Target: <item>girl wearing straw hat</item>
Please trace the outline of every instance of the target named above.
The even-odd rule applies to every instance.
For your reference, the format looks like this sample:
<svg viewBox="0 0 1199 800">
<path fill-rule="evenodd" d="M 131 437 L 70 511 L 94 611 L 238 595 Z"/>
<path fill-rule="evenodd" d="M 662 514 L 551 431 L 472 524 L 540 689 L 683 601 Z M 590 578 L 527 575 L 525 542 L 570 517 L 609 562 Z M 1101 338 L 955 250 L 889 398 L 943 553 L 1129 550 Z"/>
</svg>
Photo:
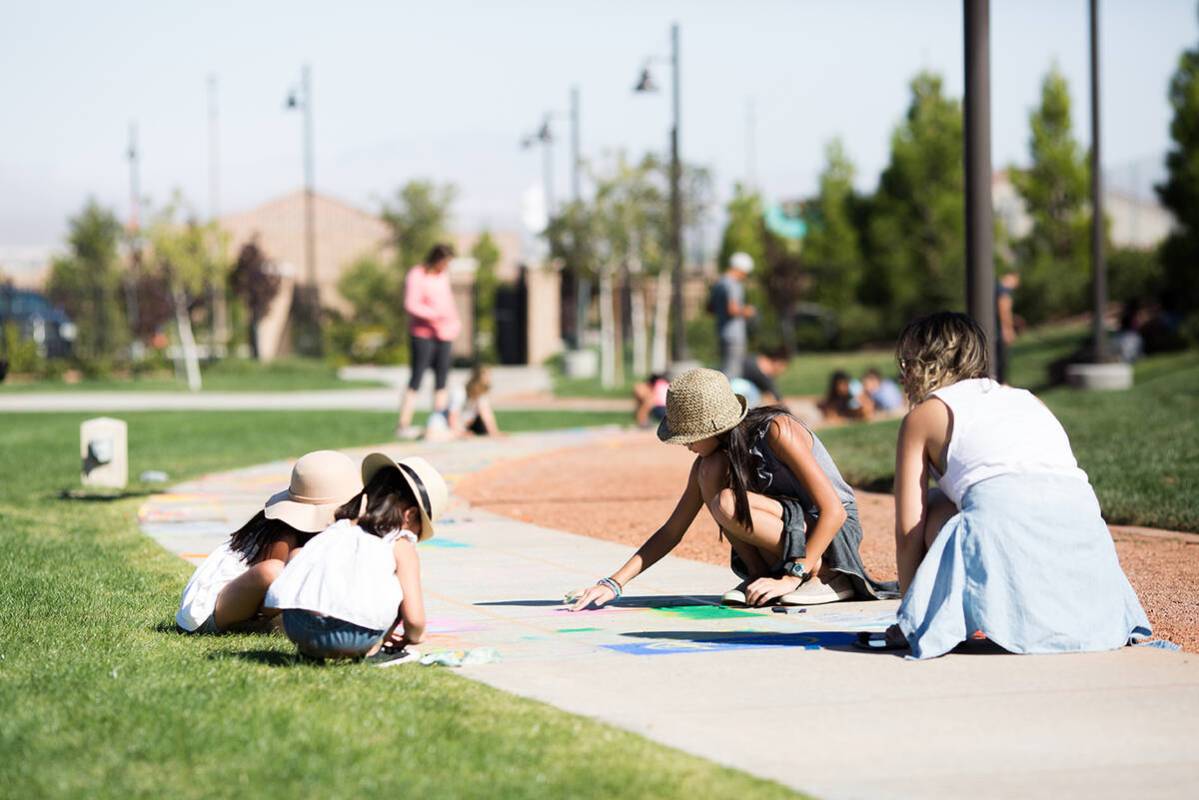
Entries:
<svg viewBox="0 0 1199 800">
<path fill-rule="evenodd" d="M 295 551 L 332 522 L 335 510 L 362 489 L 358 466 L 347 456 L 334 451 L 323 450 L 305 454 L 294 465 L 289 486 L 268 499 L 264 507 L 237 531 L 199 566 L 185 588 L 176 617 L 177 628 L 188 633 L 214 634 L 267 627 L 263 607 L 264 596 Z"/>
<path fill-rule="evenodd" d="M 706 508 L 730 542 L 732 568 L 743 581 L 723 596 L 725 604 L 758 606 L 774 603 L 801 605 L 893 596 L 894 584 L 878 584 L 867 575 L 858 551 L 862 535 L 853 490 L 846 484 L 818 437 L 781 407 L 762 407 L 748 411 L 745 397 L 734 394 L 725 375 L 711 369 L 694 369 L 676 377 L 667 392 L 666 415 L 657 432 L 663 442 L 684 445 L 697 455 L 685 489 L 672 515 L 616 573 L 575 594 L 572 610 L 600 606 L 620 596 L 626 584 L 676 547 L 700 509 Z"/>
<path fill-rule="evenodd" d="M 364 488 L 335 512 L 336 522 L 311 540 L 271 586 L 265 601 L 268 608 L 281 610 L 284 631 L 302 654 L 316 659 L 369 657 L 382 667 L 414 659 L 416 653 L 406 648 L 421 641 L 426 626 L 416 543 L 434 535 L 434 521 L 447 505 L 448 491 L 442 476 L 424 458 L 410 457 L 396 461 L 380 452 L 365 457 L 361 471 Z M 399 636 L 390 635 L 399 627 L 403 628 Z"/>
</svg>

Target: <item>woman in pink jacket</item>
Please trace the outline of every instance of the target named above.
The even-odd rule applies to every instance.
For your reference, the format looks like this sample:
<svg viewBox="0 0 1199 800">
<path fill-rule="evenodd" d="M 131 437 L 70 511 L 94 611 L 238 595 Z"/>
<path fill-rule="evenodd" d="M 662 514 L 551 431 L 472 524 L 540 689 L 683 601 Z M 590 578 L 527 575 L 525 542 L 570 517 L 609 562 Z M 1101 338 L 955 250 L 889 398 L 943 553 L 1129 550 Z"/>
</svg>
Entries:
<svg viewBox="0 0 1199 800">
<path fill-rule="evenodd" d="M 424 262 L 409 269 L 405 278 L 404 306 L 409 318 L 411 377 L 401 405 L 397 435 L 401 438 L 415 438 L 421 430 L 412 426 L 416 397 L 426 370 L 433 365 L 435 377 L 434 410 L 445 413 L 447 402 L 446 384 L 450 365 L 451 347 L 461 328 L 452 292 L 448 268 L 454 253 L 451 245 L 437 244 L 432 248 Z"/>
</svg>

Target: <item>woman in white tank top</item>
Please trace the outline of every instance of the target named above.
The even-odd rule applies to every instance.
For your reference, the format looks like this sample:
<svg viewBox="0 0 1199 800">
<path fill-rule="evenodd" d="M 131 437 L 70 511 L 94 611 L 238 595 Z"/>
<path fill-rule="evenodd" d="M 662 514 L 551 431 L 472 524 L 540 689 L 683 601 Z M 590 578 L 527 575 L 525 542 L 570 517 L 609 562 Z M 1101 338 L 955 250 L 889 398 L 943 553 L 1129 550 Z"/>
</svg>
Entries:
<svg viewBox="0 0 1199 800">
<path fill-rule="evenodd" d="M 1014 653 L 1041 653 L 1115 649 L 1150 633 L 1148 620 L 1118 561 L 1115 548 L 1086 475 L 1077 465 L 1064 429 L 1045 405 L 1028 391 L 1000 385 L 990 379 L 985 337 L 980 327 L 964 314 L 944 312 L 911 322 L 900 336 L 896 351 L 905 389 L 913 407 L 903 422 L 899 436 L 895 493 L 897 558 L 900 591 L 905 592 L 896 623 L 883 639 L 864 637 L 865 646 L 909 646 L 916 659 L 940 656 L 969 638 L 986 638 Z M 927 489 L 930 476 L 940 489 Z"/>
</svg>

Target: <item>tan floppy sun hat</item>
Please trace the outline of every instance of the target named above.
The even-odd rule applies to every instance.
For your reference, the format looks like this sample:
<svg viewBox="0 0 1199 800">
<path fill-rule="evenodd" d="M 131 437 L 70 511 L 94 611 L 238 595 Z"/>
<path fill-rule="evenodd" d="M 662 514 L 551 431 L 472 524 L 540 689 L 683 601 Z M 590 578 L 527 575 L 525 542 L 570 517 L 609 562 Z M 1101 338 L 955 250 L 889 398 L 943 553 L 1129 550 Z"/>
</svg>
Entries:
<svg viewBox="0 0 1199 800">
<path fill-rule="evenodd" d="M 289 488 L 274 495 L 267 502 L 263 512 L 266 518 L 280 520 L 302 532 L 321 532 L 332 523 L 335 511 L 363 489 L 355 462 L 343 453 L 329 450 L 321 450 L 308 453 L 298 459 L 292 470 Z"/>
<path fill-rule="evenodd" d="M 418 538 L 421 542 L 434 536 L 433 522 L 443 513 L 448 503 L 448 489 L 444 479 L 434 466 L 423 458 L 414 456 L 395 460 L 383 453 L 371 453 L 362 461 L 361 476 L 363 484 L 367 484 L 381 470 L 389 467 L 396 468 L 411 488 L 416 498 L 421 518 L 421 531 Z"/>
<path fill-rule="evenodd" d="M 726 376 L 719 371 L 703 368 L 696 368 L 683 373 L 670 382 L 666 402 L 666 416 L 660 423 L 657 434 L 661 441 L 672 444 L 688 444 L 726 432 L 737 426 L 746 416 L 748 409 L 747 399 L 734 393 Z"/>
</svg>

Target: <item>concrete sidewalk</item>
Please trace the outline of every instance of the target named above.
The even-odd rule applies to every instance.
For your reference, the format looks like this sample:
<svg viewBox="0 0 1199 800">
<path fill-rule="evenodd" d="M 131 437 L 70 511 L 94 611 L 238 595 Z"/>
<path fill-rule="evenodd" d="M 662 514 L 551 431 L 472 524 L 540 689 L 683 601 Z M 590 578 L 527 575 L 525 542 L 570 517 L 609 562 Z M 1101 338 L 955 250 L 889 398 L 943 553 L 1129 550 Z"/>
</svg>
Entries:
<svg viewBox="0 0 1199 800">
<path fill-rule="evenodd" d="M 863 653 L 849 646 L 857 630 L 881 630 L 893 617 L 895 602 L 842 603 L 793 614 L 720 608 L 715 598 L 734 581 L 728 570 L 669 557 L 629 588 L 629 596 L 606 610 L 573 614 L 560 607 L 562 594 L 610 572 L 630 554 L 625 546 L 545 529 L 488 514 L 455 501 L 436 538 L 421 547 L 432 634 L 423 650 L 496 647 L 504 660 L 462 670 L 473 679 L 631 730 L 664 743 L 825 798 L 930 797 L 1191 797 L 1199 790 L 1199 657 L 1142 647 L 1101 654 L 1018 657 L 978 650 L 919 664 L 891 654 Z M 151 499 L 141 510 L 142 527 L 171 550 L 197 561 L 254 511 L 268 493 L 286 484 L 289 465 L 281 462 L 203 478 Z M 402 448 L 405 454 L 423 453 L 452 481 L 494 462 L 536 457 L 539 452 L 591 442 L 603 447 L 603 432 L 578 431 L 513 437 L 505 440 Z"/>
</svg>

